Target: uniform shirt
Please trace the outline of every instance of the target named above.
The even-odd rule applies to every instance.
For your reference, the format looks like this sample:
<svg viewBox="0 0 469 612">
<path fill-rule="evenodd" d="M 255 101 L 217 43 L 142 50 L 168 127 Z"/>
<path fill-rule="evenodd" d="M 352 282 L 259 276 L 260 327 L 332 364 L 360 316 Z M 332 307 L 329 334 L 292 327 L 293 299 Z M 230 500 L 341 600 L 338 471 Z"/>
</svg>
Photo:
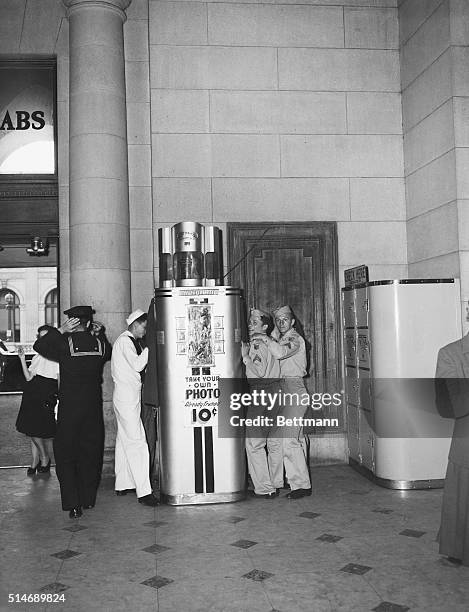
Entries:
<svg viewBox="0 0 469 612">
<path fill-rule="evenodd" d="M 131 339 L 133 335 L 128 331 L 124 331 L 116 340 L 113 347 L 111 362 L 111 373 L 115 385 L 131 386 L 140 388 L 141 384 L 140 372 L 147 366 L 149 349 L 145 347 L 139 356 Z"/>
<path fill-rule="evenodd" d="M 60 395 L 79 402 L 88 391 L 94 395 L 101 384 L 103 363 L 110 358 L 111 348 L 104 335 L 96 337 L 87 331 L 80 331 L 69 334 L 62 334 L 56 329 L 52 329 L 45 335 L 37 339 L 33 347 L 35 351 L 46 358 L 59 362 L 60 370 Z"/>
<path fill-rule="evenodd" d="M 306 351 L 305 342 L 301 335 L 293 328 L 277 339 L 277 341 L 271 339 L 268 344 L 270 351 L 276 358 L 280 360 L 280 374 L 282 378 L 291 377 L 304 377 L 306 374 Z"/>
<path fill-rule="evenodd" d="M 246 374 L 247 378 L 259 378 L 276 379 L 280 377 L 280 367 L 278 359 L 273 355 L 265 343 L 259 339 L 255 339 L 251 341 L 248 356 L 242 360 L 244 361 L 246 368 Z"/>
<path fill-rule="evenodd" d="M 59 369 L 59 365 L 57 362 L 49 360 L 38 354 L 34 355 L 34 356 L 28 369 L 30 373 L 34 376 L 38 375 L 47 378 L 54 379 L 58 379 Z"/>
</svg>

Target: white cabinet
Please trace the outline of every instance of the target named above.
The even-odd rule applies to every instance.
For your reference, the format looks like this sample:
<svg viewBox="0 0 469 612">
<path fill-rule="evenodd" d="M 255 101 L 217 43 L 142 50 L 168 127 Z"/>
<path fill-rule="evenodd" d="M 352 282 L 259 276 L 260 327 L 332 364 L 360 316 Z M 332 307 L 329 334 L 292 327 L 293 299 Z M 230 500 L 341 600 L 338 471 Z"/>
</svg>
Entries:
<svg viewBox="0 0 469 612">
<path fill-rule="evenodd" d="M 342 289 L 343 314 L 345 390 L 349 455 L 349 463 L 384 486 L 401 489 L 438 487 L 442 485 L 445 474 L 453 421 L 440 418 L 434 404 L 433 380 L 439 348 L 461 337 L 460 300 L 459 281 L 454 279 L 411 279 L 402 280 L 372 281 L 356 287 Z"/>
</svg>

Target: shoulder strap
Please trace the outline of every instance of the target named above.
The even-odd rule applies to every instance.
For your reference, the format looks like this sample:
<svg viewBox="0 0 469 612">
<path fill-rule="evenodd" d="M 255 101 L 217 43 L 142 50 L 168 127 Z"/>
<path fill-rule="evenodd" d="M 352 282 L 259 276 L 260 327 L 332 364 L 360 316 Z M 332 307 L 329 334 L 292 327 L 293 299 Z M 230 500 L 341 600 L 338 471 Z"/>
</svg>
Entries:
<svg viewBox="0 0 469 612">
<path fill-rule="evenodd" d="M 128 336 L 134 345 L 138 356 L 139 355 L 142 353 L 142 349 L 141 345 L 137 339 L 132 336 Z"/>
<path fill-rule="evenodd" d="M 143 349 L 140 343 L 137 339 L 132 336 L 128 336 L 134 345 L 138 356 L 139 355 L 141 354 Z M 140 372 L 140 376 L 142 381 L 143 382 L 145 378 L 145 369 Z"/>
</svg>

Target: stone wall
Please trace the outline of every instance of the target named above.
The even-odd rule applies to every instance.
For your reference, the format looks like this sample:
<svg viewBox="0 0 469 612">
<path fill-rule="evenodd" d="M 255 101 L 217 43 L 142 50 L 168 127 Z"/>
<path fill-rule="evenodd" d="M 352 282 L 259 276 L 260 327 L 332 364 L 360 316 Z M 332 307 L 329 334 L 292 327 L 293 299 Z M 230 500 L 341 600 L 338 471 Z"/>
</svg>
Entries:
<svg viewBox="0 0 469 612">
<path fill-rule="evenodd" d="M 467 72 L 469 33 L 469 6 L 462 0 L 427 0 L 420 2 L 405 0 L 399 6 L 403 120 L 407 216 L 409 277 L 460 277 L 463 320 L 465 319 L 465 305 L 469 297 L 469 228 L 467 208 L 469 159 L 468 155 L 469 83 Z"/>
</svg>

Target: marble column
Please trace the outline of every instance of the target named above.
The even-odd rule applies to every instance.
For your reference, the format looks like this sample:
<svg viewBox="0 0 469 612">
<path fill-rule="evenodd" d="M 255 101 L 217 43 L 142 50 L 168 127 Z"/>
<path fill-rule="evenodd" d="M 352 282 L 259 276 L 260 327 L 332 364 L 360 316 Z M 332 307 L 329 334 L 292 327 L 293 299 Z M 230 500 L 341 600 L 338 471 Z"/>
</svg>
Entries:
<svg viewBox="0 0 469 612">
<path fill-rule="evenodd" d="M 95 318 L 103 322 L 111 342 L 125 327 L 125 319 L 130 309 L 130 262 L 127 141 L 123 27 L 126 17 L 125 10 L 132 0 L 63 0 L 69 22 L 69 59 L 70 63 L 69 98 L 69 216 L 70 238 L 70 305 L 91 304 L 96 311 Z M 111 403 L 112 386 L 108 366 L 105 370 L 104 393 L 107 436 L 106 447 L 112 446 L 114 425 Z"/>
<path fill-rule="evenodd" d="M 68 9 L 69 28 L 70 86 L 69 99 L 70 213 L 70 304 L 92 304 L 96 311 L 96 318 L 102 320 L 112 339 L 121 331 L 130 307 L 130 265 L 127 142 L 123 32 L 124 12 L 131 0 L 62 0 Z"/>
</svg>

